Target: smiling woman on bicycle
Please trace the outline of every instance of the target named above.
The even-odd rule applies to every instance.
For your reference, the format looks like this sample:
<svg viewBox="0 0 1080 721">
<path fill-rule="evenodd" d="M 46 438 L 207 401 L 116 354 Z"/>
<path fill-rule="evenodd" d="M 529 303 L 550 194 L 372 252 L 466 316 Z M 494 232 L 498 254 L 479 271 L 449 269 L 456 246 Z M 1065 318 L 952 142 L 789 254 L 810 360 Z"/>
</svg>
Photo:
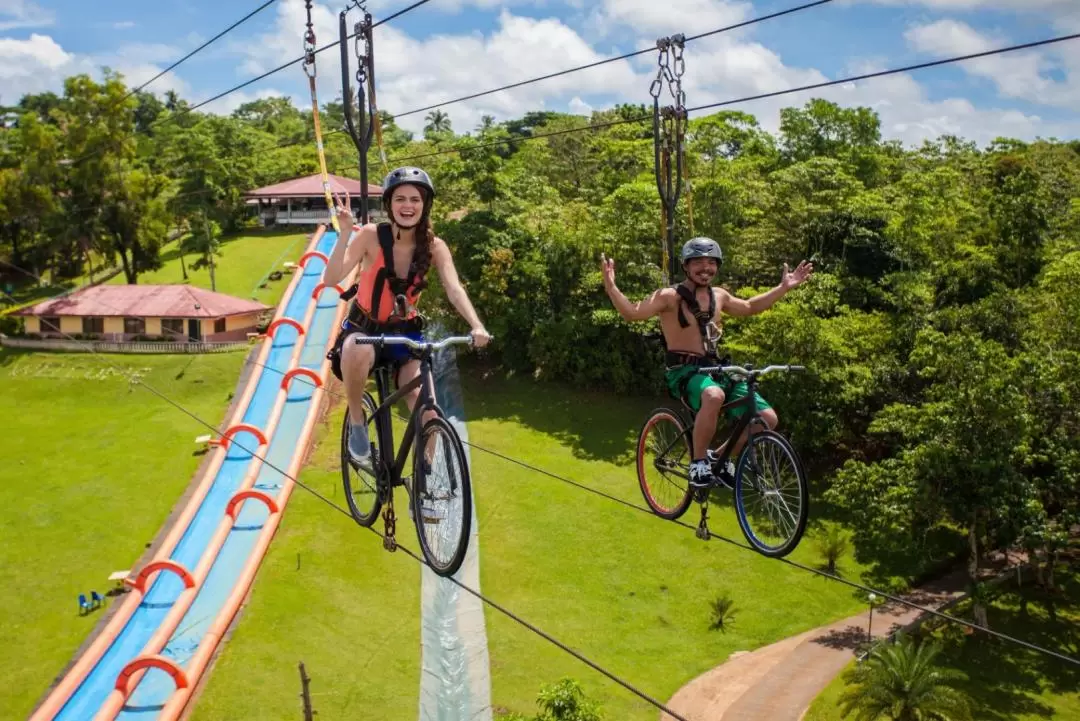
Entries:
<svg viewBox="0 0 1080 721">
<path fill-rule="evenodd" d="M 627 320 L 644 320 L 659 315 L 666 348 L 667 384 L 673 397 L 684 399 L 696 415 L 693 433 L 692 462 L 689 469 L 690 487 L 706 488 L 716 483 L 707 447 L 715 433 L 720 410 L 725 403 L 745 397 L 748 391 L 745 382 L 721 385 L 711 374 L 699 373 L 698 368 L 715 365 L 718 360 L 716 346 L 720 333 L 717 325 L 721 312 L 736 316 L 751 316 L 762 312 L 812 275 L 812 265 L 804 261 L 792 272 L 785 263 L 780 285 L 748 300 L 737 298 L 721 288 L 711 287 L 723 260 L 720 246 L 710 238 L 693 238 L 682 247 L 681 260 L 686 280 L 673 286 L 659 289 L 642 301 L 632 304 L 615 285 L 614 259 L 601 258 L 605 289 L 617 311 Z M 772 430 L 778 421 L 775 411 L 756 393 L 755 402 L 761 417 Z M 737 439 L 730 457 L 736 457 L 745 440 L 745 434 Z M 728 411 L 737 416 L 745 412 L 745 407 Z M 689 317 L 696 321 L 697 329 L 691 328 Z"/>
<path fill-rule="evenodd" d="M 342 281 L 359 263 L 360 273 L 356 294 L 335 344 L 328 354 L 335 376 L 344 382 L 350 409 L 364 408 L 363 397 L 369 375 L 377 364 L 390 364 L 396 372 L 396 382 L 399 388 L 418 376 L 420 363 L 410 357 L 405 346 L 383 346 L 378 352 L 371 346 L 344 342 L 352 335 L 405 335 L 421 341 L 422 319 L 415 307 L 427 283 L 427 274 L 434 264 L 450 302 L 470 325 L 475 347 L 483 347 L 491 338 L 477 315 L 459 278 L 448 245 L 433 233 L 430 215 L 436 189 L 427 173 L 415 167 L 403 167 L 392 171 L 384 180 L 382 200 L 391 222 L 368 224 L 349 235 L 342 234 L 329 257 L 323 278 L 324 283 L 332 285 Z M 370 465 L 370 444 L 365 423 L 355 423 L 350 428 L 349 451 L 357 465 Z M 346 202 L 338 207 L 339 228 L 352 228 L 354 220 Z M 419 388 L 405 397 L 411 411 L 418 395 Z"/>
</svg>

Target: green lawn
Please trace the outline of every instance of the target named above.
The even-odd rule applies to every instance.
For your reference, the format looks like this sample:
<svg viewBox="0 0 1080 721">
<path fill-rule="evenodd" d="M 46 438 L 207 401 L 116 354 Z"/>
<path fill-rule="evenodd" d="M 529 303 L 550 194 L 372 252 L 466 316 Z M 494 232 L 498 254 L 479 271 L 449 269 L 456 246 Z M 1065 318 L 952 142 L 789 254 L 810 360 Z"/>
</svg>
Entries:
<svg viewBox="0 0 1080 721">
<path fill-rule="evenodd" d="M 221 239 L 221 256 L 215 258 L 216 291 L 241 298 L 251 298 L 274 307 L 281 298 L 292 275 L 286 272 L 278 281 L 270 281 L 265 278 L 272 270 L 282 270 L 284 261 L 297 261 L 306 244 L 306 233 L 295 231 L 250 230 L 243 234 Z M 203 288 L 211 288 L 209 267 L 193 270 L 189 267 L 198 257 L 189 255 L 184 258 L 188 278 L 185 282 L 178 249 L 174 243 L 161 253 L 164 264 L 161 269 L 140 275 L 137 281 L 141 284 L 169 284 L 186 283 Z M 108 282 L 121 285 L 127 281 L 122 273 Z M 268 284 L 266 288 L 257 288 L 261 280 Z"/>
<path fill-rule="evenodd" d="M 958 686 L 974 700 L 973 718 L 983 721 L 1033 721 L 1045 719 L 1080 719 L 1080 671 L 1060 661 L 1010 643 L 977 635 L 967 636 L 953 628 L 935 631 L 935 636 L 947 643 L 942 664 L 963 672 L 968 680 Z M 1012 586 L 996 599 L 989 613 L 989 628 L 1076 658 L 1080 646 L 1080 570 L 1067 574 L 1059 573 L 1060 593 L 1048 595 L 1029 585 L 1020 590 Z M 845 687 L 839 676 L 815 701 L 806 717 L 806 721 L 838 721 L 843 718 L 837 702 Z"/>
<path fill-rule="evenodd" d="M 209 431 L 144 389 L 132 385 L 108 365 L 141 372 L 145 381 L 214 425 L 221 423 L 245 356 L 241 353 L 187 356 L 95 356 L 80 354 L 26 353 L 0 348 L 0 416 L 6 419 L 0 445 L 0 525 L 4 530 L 0 551 L 0 603 L 5 621 L 0 625 L 0 678 L 0 704 L 5 718 L 23 718 L 97 623 L 101 612 L 78 616 L 77 594 L 108 591 L 110 572 L 131 567 L 157 532 L 190 481 L 200 461 L 193 438 Z"/>
<path fill-rule="evenodd" d="M 857 612 L 863 607 L 848 589 L 719 541 L 700 542 L 692 532 L 474 450 L 472 456 L 481 546 L 481 581 L 484 593 L 660 700 L 667 700 L 681 685 L 740 650 L 749 650 Z M 312 680 L 313 705 L 322 718 L 415 719 L 420 678 L 419 569 L 407 556 L 383 552 L 378 538 L 297 488 L 233 638 L 226 645 L 194 713 L 195 720 L 289 718 L 298 713 L 298 662 L 303 661 Z M 465 374 L 470 441 L 557 472 L 642 506 L 629 454 L 641 420 L 655 400 L 574 393 L 554 386 Z M 581 680 L 587 693 L 601 702 L 607 719 L 656 719 L 656 710 L 506 617 L 486 609 L 495 707 L 532 714 L 538 689 L 567 675 Z M 337 461 L 338 408 L 320 428 L 320 443 L 301 479 L 343 505 Z M 727 633 L 710 630 L 709 601 L 725 589 L 735 598 L 738 616 Z M 712 530 L 742 541 L 730 506 L 713 506 Z M 415 530 L 407 518 L 398 524 L 399 539 L 415 549 Z M 815 564 L 812 543 L 804 542 L 793 558 Z"/>
</svg>

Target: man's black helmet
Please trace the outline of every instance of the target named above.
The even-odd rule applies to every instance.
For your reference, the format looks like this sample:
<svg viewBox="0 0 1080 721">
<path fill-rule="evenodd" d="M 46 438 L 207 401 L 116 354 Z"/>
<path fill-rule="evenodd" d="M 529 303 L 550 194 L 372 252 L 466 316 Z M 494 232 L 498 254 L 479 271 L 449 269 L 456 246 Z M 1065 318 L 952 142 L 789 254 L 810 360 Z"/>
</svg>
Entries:
<svg viewBox="0 0 1080 721">
<path fill-rule="evenodd" d="M 681 262 L 683 266 L 690 260 L 696 258 L 715 258 L 719 266 L 723 263 L 723 257 L 722 252 L 717 242 L 707 237 L 696 237 L 686 242 L 682 248 L 681 257 Z"/>
<path fill-rule="evenodd" d="M 432 181 L 426 172 L 416 167 L 406 166 L 391 171 L 386 177 L 383 183 L 383 197 L 384 205 L 388 206 L 389 200 L 394 189 L 404 184 L 413 184 L 424 188 L 427 192 L 429 202 L 435 195 L 435 189 Z"/>
</svg>

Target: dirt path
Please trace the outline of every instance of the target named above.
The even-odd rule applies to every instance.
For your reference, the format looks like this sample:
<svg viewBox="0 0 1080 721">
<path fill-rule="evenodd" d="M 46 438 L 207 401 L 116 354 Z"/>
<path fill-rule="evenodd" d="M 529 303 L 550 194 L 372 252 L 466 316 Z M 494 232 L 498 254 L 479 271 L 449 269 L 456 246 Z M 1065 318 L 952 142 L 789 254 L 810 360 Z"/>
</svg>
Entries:
<svg viewBox="0 0 1080 721">
<path fill-rule="evenodd" d="M 668 703 L 669 707 L 692 721 L 799 721 L 815 698 L 842 670 L 853 657 L 854 650 L 866 639 L 869 622 L 869 611 L 750 652 L 736 652 L 728 661 L 693 680 L 677 692 Z M 962 569 L 905 596 L 906 600 L 936 610 L 962 594 L 966 584 L 966 577 Z M 897 628 L 914 622 L 923 613 L 897 602 L 874 607 L 871 633 L 876 638 L 884 637 Z M 662 721 L 672 721 L 672 716 L 661 714 Z"/>
</svg>

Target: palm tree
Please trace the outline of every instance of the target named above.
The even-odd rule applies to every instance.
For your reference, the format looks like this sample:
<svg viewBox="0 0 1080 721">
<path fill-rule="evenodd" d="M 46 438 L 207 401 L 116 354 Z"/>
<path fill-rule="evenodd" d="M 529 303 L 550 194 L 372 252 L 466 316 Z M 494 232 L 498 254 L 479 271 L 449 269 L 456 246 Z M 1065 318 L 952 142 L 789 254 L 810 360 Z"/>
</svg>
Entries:
<svg viewBox="0 0 1080 721">
<path fill-rule="evenodd" d="M 424 129 L 425 135 L 449 132 L 452 130 L 450 118 L 447 113 L 440 110 L 433 110 L 425 117 L 426 123 Z"/>
<path fill-rule="evenodd" d="M 895 644 L 879 644 L 865 661 L 844 674 L 848 688 L 839 699 L 844 719 L 854 711 L 856 721 L 876 721 L 881 718 L 896 721 L 968 721 L 971 717 L 968 697 L 950 684 L 965 677 L 960 672 L 935 667 L 934 662 L 942 648 L 937 642 L 925 641 L 918 644 L 901 633 Z"/>
</svg>

